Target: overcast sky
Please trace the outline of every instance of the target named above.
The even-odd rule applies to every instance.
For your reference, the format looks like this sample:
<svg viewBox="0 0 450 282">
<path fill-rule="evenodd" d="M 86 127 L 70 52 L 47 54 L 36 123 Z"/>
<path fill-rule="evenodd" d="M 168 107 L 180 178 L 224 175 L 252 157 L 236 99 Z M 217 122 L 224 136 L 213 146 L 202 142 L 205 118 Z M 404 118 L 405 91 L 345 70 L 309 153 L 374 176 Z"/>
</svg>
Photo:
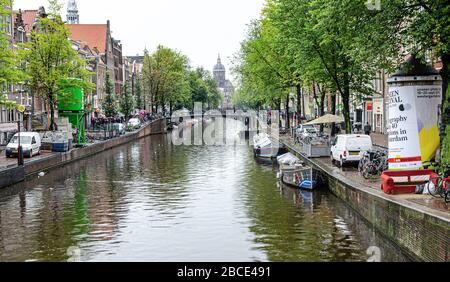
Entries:
<svg viewBox="0 0 450 282">
<path fill-rule="evenodd" d="M 152 51 L 159 44 L 179 50 L 190 58 L 193 66 L 202 65 L 207 69 L 211 70 L 216 61 L 219 52 L 228 71 L 231 66 L 231 57 L 239 49 L 239 45 L 244 37 L 246 26 L 252 19 L 259 17 L 264 0 L 127 0 L 123 1 L 113 0 L 77 0 L 80 17 L 80 23 L 106 23 L 107 19 L 111 20 L 112 29 L 114 38 L 122 40 L 125 55 L 131 55 L 142 54 L 145 47 Z M 14 9 L 36 9 L 40 6 L 47 4 L 47 0 L 15 0 Z M 66 6 L 63 10 L 63 19 L 66 14 Z M 58 0 L 66 5 L 67 0 Z"/>
</svg>

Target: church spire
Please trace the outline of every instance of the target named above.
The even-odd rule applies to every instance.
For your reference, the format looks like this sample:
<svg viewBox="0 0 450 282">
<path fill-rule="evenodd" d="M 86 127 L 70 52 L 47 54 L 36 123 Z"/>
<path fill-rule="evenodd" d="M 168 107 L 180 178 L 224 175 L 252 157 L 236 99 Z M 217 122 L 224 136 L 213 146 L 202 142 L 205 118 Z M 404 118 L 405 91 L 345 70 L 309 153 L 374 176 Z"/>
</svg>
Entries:
<svg viewBox="0 0 450 282">
<path fill-rule="evenodd" d="M 79 17 L 77 5 L 76 0 L 70 0 L 68 1 L 67 12 L 67 23 L 70 24 L 79 24 Z"/>
</svg>

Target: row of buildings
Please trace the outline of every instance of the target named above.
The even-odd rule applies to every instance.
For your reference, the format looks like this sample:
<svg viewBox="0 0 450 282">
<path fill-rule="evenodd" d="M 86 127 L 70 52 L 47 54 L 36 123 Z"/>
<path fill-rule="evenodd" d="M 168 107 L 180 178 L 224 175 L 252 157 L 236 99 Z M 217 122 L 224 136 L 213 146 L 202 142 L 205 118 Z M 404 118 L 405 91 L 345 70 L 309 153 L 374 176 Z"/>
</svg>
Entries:
<svg viewBox="0 0 450 282">
<path fill-rule="evenodd" d="M 105 89 L 106 75 L 109 74 L 114 86 L 115 93 L 119 96 L 125 83 L 133 84 L 138 76 L 142 74 L 143 64 L 143 56 L 137 56 L 127 57 L 123 55 L 123 49 L 121 41 L 112 36 L 110 20 L 103 24 L 81 24 L 76 0 L 68 0 L 66 26 L 70 33 L 70 40 L 74 49 L 82 57 L 88 59 L 88 68 L 93 74 L 91 81 L 97 86 L 91 93 L 86 93 L 89 106 L 92 110 L 93 116 L 98 116 L 102 111 L 102 102 L 105 96 Z M 28 41 L 39 17 L 47 17 L 44 7 L 33 10 L 15 10 L 11 7 L 7 7 L 11 13 L 2 20 L 5 24 L 6 33 L 10 40 L 12 49 L 19 43 Z M 29 128 L 36 122 L 40 121 L 44 124 L 48 113 L 46 105 L 39 97 L 34 97 L 23 84 L 7 86 L 6 91 L 9 99 L 26 106 L 30 121 L 24 120 L 24 127 Z M 17 127 L 16 122 L 22 120 L 23 116 L 15 110 L 8 110 L 0 107 L 0 144 L 5 138 L 6 132 Z M 36 120 L 31 121 L 31 116 Z"/>
</svg>

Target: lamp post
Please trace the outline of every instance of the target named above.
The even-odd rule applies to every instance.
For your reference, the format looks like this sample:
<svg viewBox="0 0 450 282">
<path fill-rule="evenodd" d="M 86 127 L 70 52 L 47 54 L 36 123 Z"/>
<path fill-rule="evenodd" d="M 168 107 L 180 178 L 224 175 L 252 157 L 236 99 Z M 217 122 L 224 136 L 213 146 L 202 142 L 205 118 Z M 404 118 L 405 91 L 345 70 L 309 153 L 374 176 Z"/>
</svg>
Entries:
<svg viewBox="0 0 450 282">
<path fill-rule="evenodd" d="M 22 122 L 18 121 L 18 154 L 18 166 L 22 166 L 24 165 L 23 152 L 21 144 L 21 123 Z"/>
</svg>

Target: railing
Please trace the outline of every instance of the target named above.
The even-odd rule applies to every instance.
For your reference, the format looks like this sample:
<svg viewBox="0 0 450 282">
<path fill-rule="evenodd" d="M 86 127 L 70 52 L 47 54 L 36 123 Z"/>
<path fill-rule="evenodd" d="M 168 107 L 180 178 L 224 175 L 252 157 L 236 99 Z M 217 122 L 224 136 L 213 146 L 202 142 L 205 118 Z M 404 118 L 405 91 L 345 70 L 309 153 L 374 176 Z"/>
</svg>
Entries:
<svg viewBox="0 0 450 282">
<path fill-rule="evenodd" d="M 95 141 L 106 140 L 118 137 L 122 134 L 119 130 L 118 126 L 112 123 L 106 123 L 108 124 L 94 125 L 88 128 L 86 132 L 87 136 L 87 139 L 91 141 Z"/>
</svg>

